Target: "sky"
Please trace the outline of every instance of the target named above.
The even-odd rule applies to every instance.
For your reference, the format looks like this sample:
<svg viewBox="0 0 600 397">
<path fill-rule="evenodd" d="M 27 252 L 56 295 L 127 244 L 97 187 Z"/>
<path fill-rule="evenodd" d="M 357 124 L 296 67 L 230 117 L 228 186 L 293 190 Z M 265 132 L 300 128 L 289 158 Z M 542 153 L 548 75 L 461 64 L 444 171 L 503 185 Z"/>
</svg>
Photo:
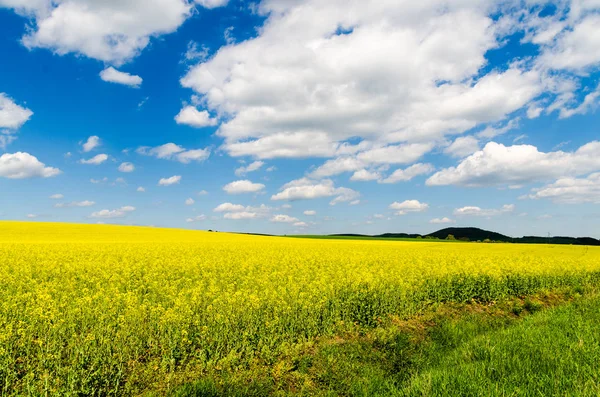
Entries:
<svg viewBox="0 0 600 397">
<path fill-rule="evenodd" d="M 476 226 L 510 235 L 563 235 L 600 237 L 600 33 L 600 1 L 366 0 L 261 0 L 0 0 L 0 219 L 55 222 L 108 223 L 277 234 L 378 233 L 393 232 L 428 233 L 444 227 Z"/>
</svg>

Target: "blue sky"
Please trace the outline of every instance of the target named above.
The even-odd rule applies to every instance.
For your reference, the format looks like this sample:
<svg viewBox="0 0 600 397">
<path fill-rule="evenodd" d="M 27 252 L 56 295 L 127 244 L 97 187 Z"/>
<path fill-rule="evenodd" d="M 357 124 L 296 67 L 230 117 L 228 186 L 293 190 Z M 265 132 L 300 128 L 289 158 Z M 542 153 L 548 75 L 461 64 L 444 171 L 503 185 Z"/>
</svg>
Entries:
<svg viewBox="0 0 600 397">
<path fill-rule="evenodd" d="M 446 226 L 477 226 L 515 236 L 556 234 L 600 237 L 600 64 L 600 4 L 593 0 L 546 2 L 539 0 L 490 2 L 477 0 L 413 2 L 409 1 L 370 1 L 264 0 L 260 2 L 228 0 L 58 0 L 0 0 L 0 219 L 130 224 L 267 233 L 337 233 L 430 232 Z"/>
</svg>

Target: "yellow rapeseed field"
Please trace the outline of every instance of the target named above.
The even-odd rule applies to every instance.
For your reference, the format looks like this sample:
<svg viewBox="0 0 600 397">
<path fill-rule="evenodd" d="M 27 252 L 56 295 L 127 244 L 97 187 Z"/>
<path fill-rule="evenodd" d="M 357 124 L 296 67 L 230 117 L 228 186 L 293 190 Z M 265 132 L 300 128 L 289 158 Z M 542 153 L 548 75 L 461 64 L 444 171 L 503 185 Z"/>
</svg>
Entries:
<svg viewBox="0 0 600 397">
<path fill-rule="evenodd" d="M 592 247 L 496 244 L 300 239 L 123 226 L 0 222 L 0 394 L 137 394 L 162 385 L 173 385 L 211 371 L 243 369 L 255 364 L 275 362 L 277 357 L 316 337 L 333 334 L 354 324 L 371 328 L 391 315 L 408 316 L 435 302 L 495 299 L 559 286 L 592 283 L 600 279 L 600 249 Z"/>
</svg>

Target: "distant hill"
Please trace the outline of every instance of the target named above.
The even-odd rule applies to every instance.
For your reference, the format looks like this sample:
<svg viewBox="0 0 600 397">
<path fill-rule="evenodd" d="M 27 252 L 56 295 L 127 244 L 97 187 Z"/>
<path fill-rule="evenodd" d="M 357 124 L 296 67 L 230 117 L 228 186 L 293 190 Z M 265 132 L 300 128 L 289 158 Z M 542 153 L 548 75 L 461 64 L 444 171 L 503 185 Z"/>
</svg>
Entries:
<svg viewBox="0 0 600 397">
<path fill-rule="evenodd" d="M 364 237 L 391 238 L 428 238 L 446 239 L 448 235 L 452 235 L 458 240 L 479 241 L 488 240 L 498 242 L 520 243 L 539 244 L 552 244 L 583 245 L 600 246 L 600 240 L 589 237 L 571 237 L 559 236 L 551 237 L 529 236 L 514 238 L 495 232 L 473 227 L 448 227 L 426 235 L 399 233 L 388 233 L 377 235 L 343 234 L 337 234 L 333 236 Z"/>
<path fill-rule="evenodd" d="M 494 232 L 472 227 L 448 227 L 426 235 L 429 236 L 441 239 L 445 239 L 449 235 L 453 235 L 456 239 L 467 238 L 471 241 L 482 241 L 487 239 L 496 241 L 511 242 L 514 240 L 513 238 Z"/>
</svg>

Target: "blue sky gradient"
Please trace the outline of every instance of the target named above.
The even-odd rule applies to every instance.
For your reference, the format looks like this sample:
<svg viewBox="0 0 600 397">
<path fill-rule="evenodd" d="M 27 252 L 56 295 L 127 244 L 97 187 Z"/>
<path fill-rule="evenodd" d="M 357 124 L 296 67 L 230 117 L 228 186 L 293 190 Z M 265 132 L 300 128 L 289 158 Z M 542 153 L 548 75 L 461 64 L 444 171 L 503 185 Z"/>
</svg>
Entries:
<svg viewBox="0 0 600 397">
<path fill-rule="evenodd" d="M 430 232 L 446 226 L 477 226 L 514 236 L 554 234 L 600 237 L 600 64 L 600 8 L 595 1 L 436 1 L 422 3 L 366 1 L 361 3 L 267 0 L 256 3 L 232 0 L 155 0 L 156 16 L 140 1 L 63 0 L 59 1 L 0 0 L 0 219 L 95 223 L 99 222 L 279 234 Z M 114 83 L 100 77 L 110 68 L 115 68 Z M 97 136 L 99 144 L 86 152 L 84 144 Z M 133 164 L 132 172 L 118 171 L 123 162 Z M 176 183 L 160 185 L 160 180 L 178 176 Z M 118 22 L 123 13 L 131 18 L 133 25 Z M 81 163 L 101 154 L 96 165 Z M 395 170 L 404 170 L 396 180 L 389 179 Z"/>
</svg>

